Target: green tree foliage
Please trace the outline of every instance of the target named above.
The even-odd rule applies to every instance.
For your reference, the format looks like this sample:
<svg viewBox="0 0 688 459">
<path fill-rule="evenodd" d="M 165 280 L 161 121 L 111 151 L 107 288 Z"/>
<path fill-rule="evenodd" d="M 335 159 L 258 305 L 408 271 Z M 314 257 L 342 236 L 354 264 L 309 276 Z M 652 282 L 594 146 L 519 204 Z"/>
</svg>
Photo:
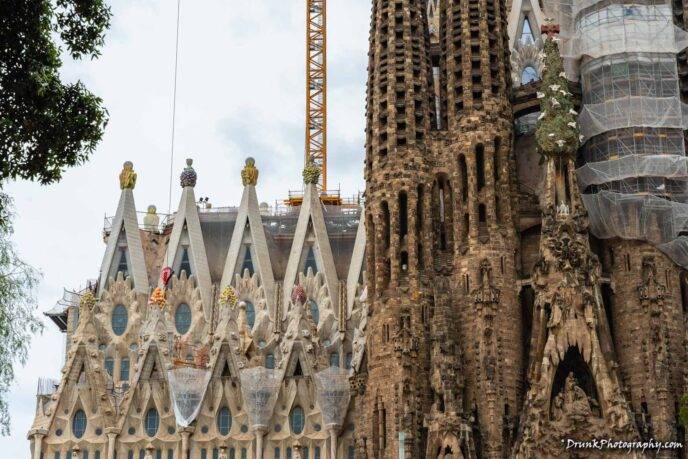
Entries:
<svg viewBox="0 0 688 459">
<path fill-rule="evenodd" d="M 36 333 L 42 330 L 42 324 L 34 315 L 35 305 L 34 290 L 39 278 L 38 272 L 19 258 L 11 241 L 13 231 L 10 212 L 11 206 L 10 198 L 5 194 L 0 193 L 0 435 L 9 435 L 10 420 L 8 409 L 7 395 L 15 378 L 14 364 L 18 362 L 22 364 L 26 364 L 31 337 Z"/>
<path fill-rule="evenodd" d="M 47 184 L 59 181 L 64 168 L 85 163 L 102 137 L 107 120 L 107 113 L 101 99 L 89 92 L 81 82 L 65 83 L 61 81 L 59 71 L 62 64 L 60 42 L 64 45 L 72 58 L 97 57 L 102 46 L 105 32 L 110 23 L 111 11 L 102 0 L 1 0 L 0 5 L 0 183 L 8 179 L 28 179 Z"/>
<path fill-rule="evenodd" d="M 679 411 L 678 415 L 680 424 L 684 427 L 688 429 L 688 394 L 684 394 L 680 400 Z"/>
<path fill-rule="evenodd" d="M 574 109 L 572 95 L 568 90 L 568 81 L 564 71 L 562 59 L 555 39 L 550 37 L 545 40 L 544 47 L 544 68 L 541 89 L 537 96 L 541 99 L 541 112 L 536 133 L 536 139 L 540 153 L 544 156 L 559 156 L 574 157 L 580 145 L 580 133 L 576 120 L 577 113 Z"/>
</svg>

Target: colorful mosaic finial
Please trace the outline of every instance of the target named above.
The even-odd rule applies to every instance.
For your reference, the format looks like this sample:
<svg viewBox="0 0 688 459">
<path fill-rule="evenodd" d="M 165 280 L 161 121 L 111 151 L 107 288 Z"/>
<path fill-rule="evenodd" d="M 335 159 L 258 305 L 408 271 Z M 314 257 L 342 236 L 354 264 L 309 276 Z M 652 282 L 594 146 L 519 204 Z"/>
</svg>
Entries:
<svg viewBox="0 0 688 459">
<path fill-rule="evenodd" d="M 255 161 L 253 157 L 248 157 L 245 161 L 245 166 L 241 172 L 242 182 L 244 186 L 252 185 L 253 186 L 257 185 L 259 173 L 258 169 L 255 166 Z"/>
<path fill-rule="evenodd" d="M 220 300 L 220 304 L 224 306 L 228 306 L 232 308 L 237 304 L 238 298 L 236 292 L 233 287 L 227 285 L 222 292 L 219 299 Z"/>
<path fill-rule="evenodd" d="M 305 185 L 312 184 L 317 184 L 320 178 L 321 170 L 319 166 L 314 162 L 311 157 L 308 162 L 304 168 L 302 173 Z"/>
<path fill-rule="evenodd" d="M 166 296 L 164 291 L 158 286 L 153 292 L 150 298 L 149 304 L 158 306 L 161 308 L 165 307 L 166 303 Z"/>
<path fill-rule="evenodd" d="M 298 303 L 305 304 L 307 299 L 307 297 L 305 289 L 300 285 L 295 285 L 292 291 L 291 298 L 291 299 L 293 303 Z"/>
<path fill-rule="evenodd" d="M 85 307 L 90 310 L 94 307 L 96 303 L 96 299 L 92 291 L 88 290 L 81 296 L 80 301 L 80 305 L 83 309 Z"/>
<path fill-rule="evenodd" d="M 128 161 L 123 164 L 123 169 L 119 176 L 120 183 L 120 187 L 122 190 L 127 189 L 134 189 L 136 184 L 137 176 L 136 172 L 134 172 L 133 165 L 132 161 Z"/>
<path fill-rule="evenodd" d="M 193 159 L 187 159 L 186 161 L 187 167 L 183 171 L 180 177 L 180 181 L 182 188 L 191 187 L 195 187 L 197 180 L 197 174 L 193 167 L 192 168 L 193 163 Z"/>
</svg>

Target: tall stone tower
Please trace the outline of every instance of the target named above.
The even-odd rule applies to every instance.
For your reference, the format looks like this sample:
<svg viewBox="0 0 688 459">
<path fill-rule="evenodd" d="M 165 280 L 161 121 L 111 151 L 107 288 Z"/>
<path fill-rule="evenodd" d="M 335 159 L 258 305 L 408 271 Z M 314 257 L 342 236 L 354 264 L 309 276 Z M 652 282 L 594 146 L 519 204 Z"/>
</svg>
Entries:
<svg viewBox="0 0 688 459">
<path fill-rule="evenodd" d="M 483 457 L 500 457 L 512 441 L 511 423 L 523 391 L 523 354 L 521 315 L 513 286 L 516 280 L 513 186 L 512 121 L 508 95 L 510 84 L 505 6 L 503 1 L 443 1 L 439 3 L 439 47 L 430 45 L 425 0 L 374 0 L 371 26 L 367 104 L 366 187 L 367 256 L 371 318 L 367 354 L 367 379 L 359 413 L 364 423 L 357 431 L 360 456 L 377 458 L 398 457 L 415 458 L 476 449 L 472 431 L 482 435 Z"/>
<path fill-rule="evenodd" d="M 359 436 L 359 454 L 363 457 L 419 457 L 423 448 L 423 415 L 428 405 L 428 368 L 425 316 L 431 293 L 422 278 L 427 264 L 431 262 L 430 190 L 432 157 L 429 143 L 431 130 L 435 126 L 434 101 L 431 85 L 432 69 L 430 60 L 425 2 L 416 0 L 374 0 L 372 13 L 369 73 L 367 93 L 367 137 L 366 156 L 367 204 L 366 211 L 368 292 L 372 307 L 371 328 L 374 334 L 368 341 L 367 369 L 368 373 L 361 413 L 363 424 Z"/>
</svg>

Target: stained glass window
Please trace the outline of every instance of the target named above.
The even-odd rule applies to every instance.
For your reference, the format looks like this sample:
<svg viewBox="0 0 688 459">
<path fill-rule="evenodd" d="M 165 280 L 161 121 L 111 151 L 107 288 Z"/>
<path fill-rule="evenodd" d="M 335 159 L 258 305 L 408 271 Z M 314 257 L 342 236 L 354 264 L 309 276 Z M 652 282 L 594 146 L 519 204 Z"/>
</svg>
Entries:
<svg viewBox="0 0 688 459">
<path fill-rule="evenodd" d="M 86 430 L 87 422 L 87 418 L 85 413 L 83 410 L 79 410 L 74 413 L 72 424 L 72 431 L 73 435 L 77 438 L 82 438 Z"/>
<path fill-rule="evenodd" d="M 111 320 L 111 324 L 114 335 L 121 336 L 126 331 L 128 322 L 128 312 L 125 306 L 119 303 L 113 310 Z"/>
<path fill-rule="evenodd" d="M 228 435 L 230 431 L 232 423 L 232 418 L 230 410 L 226 407 L 222 407 L 219 411 L 217 417 L 217 424 L 218 430 L 221 435 Z"/>
<path fill-rule="evenodd" d="M 292 410 L 290 414 L 290 424 L 292 432 L 296 434 L 301 434 L 303 431 L 305 423 L 305 418 L 303 409 L 297 405 Z"/>
<path fill-rule="evenodd" d="M 154 437 L 158 431 L 159 425 L 159 414 L 155 408 L 150 408 L 146 414 L 145 421 L 145 430 L 149 437 Z"/>
<path fill-rule="evenodd" d="M 188 304 L 182 302 L 177 308 L 175 312 L 175 326 L 178 333 L 182 335 L 187 333 L 190 327 L 191 323 L 191 310 Z"/>
</svg>

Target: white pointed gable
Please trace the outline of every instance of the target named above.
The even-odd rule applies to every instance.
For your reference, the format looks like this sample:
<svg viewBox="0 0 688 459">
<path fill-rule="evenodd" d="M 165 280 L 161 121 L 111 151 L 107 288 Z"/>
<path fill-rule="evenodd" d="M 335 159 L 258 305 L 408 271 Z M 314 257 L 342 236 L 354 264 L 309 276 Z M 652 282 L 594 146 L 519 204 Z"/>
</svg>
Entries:
<svg viewBox="0 0 688 459">
<path fill-rule="evenodd" d="M 121 242 L 126 243 L 126 249 L 129 274 L 133 281 L 134 290 L 139 293 L 148 294 L 149 288 L 149 283 L 144 256 L 139 229 L 133 193 L 133 189 L 125 188 L 122 192 L 111 230 L 101 268 L 99 286 L 99 296 L 105 289 L 110 276 L 115 277 L 117 273 L 112 272 L 113 266 L 119 263 L 121 255 Z"/>
<path fill-rule="evenodd" d="M 517 40 L 520 38 L 524 21 L 526 18 L 529 20 L 531 29 L 535 40 L 540 37 L 540 26 L 545 25 L 545 18 L 538 1 L 524 0 L 513 0 L 508 18 L 508 31 L 510 48 L 513 49 Z"/>
<path fill-rule="evenodd" d="M 220 288 L 233 284 L 235 274 L 244 275 L 240 270 L 246 256 L 246 249 L 250 248 L 250 254 L 255 272 L 259 274 L 261 284 L 265 291 L 266 300 L 270 311 L 274 311 L 274 294 L 275 282 L 266 239 L 259 208 L 255 186 L 247 185 L 244 190 L 224 269 Z M 245 247 L 248 243 L 249 247 Z"/>
<path fill-rule="evenodd" d="M 364 220 L 364 212 L 362 208 L 350 264 L 348 273 L 346 286 L 347 290 L 347 318 L 350 317 L 353 307 L 359 279 L 364 268 L 364 264 L 366 240 L 366 236 Z"/>
<path fill-rule="evenodd" d="M 188 254 L 193 274 L 200 290 L 206 320 L 210 319 L 212 303 L 212 289 L 211 278 L 200 223 L 193 187 L 184 187 L 172 231 L 164 262 L 166 266 L 175 266 L 179 264 L 185 244 L 188 244 Z"/>
<path fill-rule="evenodd" d="M 339 301 L 338 280 L 323 213 L 323 206 L 320 200 L 316 186 L 312 184 L 307 184 L 304 197 L 296 227 L 294 238 L 286 270 L 284 282 L 283 316 L 286 317 L 292 289 L 295 283 L 302 264 L 302 260 L 309 254 L 306 240 L 309 235 L 309 223 L 311 223 L 314 239 L 313 245 L 316 262 L 324 277 L 334 311 L 338 310 Z"/>
</svg>

